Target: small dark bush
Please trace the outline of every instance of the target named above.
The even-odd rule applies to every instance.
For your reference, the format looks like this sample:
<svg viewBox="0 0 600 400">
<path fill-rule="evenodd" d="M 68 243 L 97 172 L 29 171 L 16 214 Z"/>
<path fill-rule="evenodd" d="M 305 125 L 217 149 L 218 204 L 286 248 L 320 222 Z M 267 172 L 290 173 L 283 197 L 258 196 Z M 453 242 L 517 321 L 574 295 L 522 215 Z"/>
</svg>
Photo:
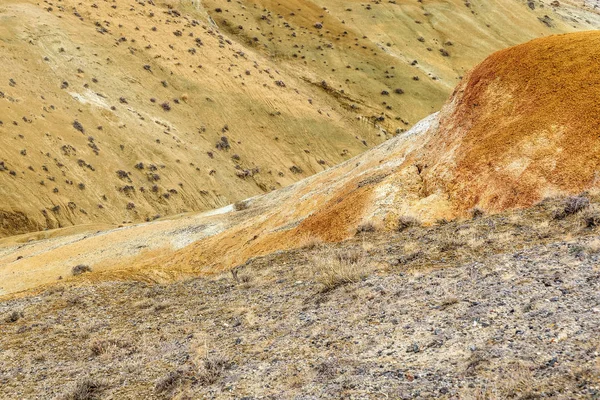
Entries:
<svg viewBox="0 0 600 400">
<path fill-rule="evenodd" d="M 579 196 L 572 196 L 565 199 L 564 203 L 562 208 L 555 211 L 553 217 L 558 220 L 563 219 L 571 215 L 573 215 L 589 207 L 590 203 L 589 199 L 586 197 L 581 195 Z"/>
<path fill-rule="evenodd" d="M 9 323 L 13 323 L 18 321 L 19 319 L 23 317 L 23 313 L 21 312 L 13 311 L 5 318 L 5 322 Z"/>
<path fill-rule="evenodd" d="M 595 208 L 589 208 L 585 213 L 583 217 L 585 225 L 588 228 L 595 228 L 600 226 L 600 210 L 594 207 Z"/>
<path fill-rule="evenodd" d="M 484 215 L 484 211 L 478 207 L 476 207 L 471 210 L 471 215 L 473 219 L 476 219 L 481 217 Z"/>
<path fill-rule="evenodd" d="M 182 379 L 182 374 L 178 371 L 171 371 L 166 375 L 158 380 L 155 385 L 154 391 L 158 394 L 167 394 L 173 392 L 179 385 Z"/>
<path fill-rule="evenodd" d="M 244 201 L 239 201 L 235 203 L 234 203 L 233 207 L 235 211 L 239 211 L 244 210 L 249 208 L 249 206 L 248 202 Z"/>
<path fill-rule="evenodd" d="M 85 132 L 85 130 L 83 126 L 79 121 L 75 120 L 73 123 L 73 127 L 80 132 L 83 133 Z"/>
<path fill-rule="evenodd" d="M 367 222 L 359 225 L 356 230 L 356 234 L 366 233 L 370 232 L 374 232 L 378 230 L 375 224 L 371 222 Z"/>
<path fill-rule="evenodd" d="M 75 276 L 81 275 L 81 274 L 90 272 L 93 270 L 87 265 L 80 264 L 72 268 L 72 275 Z"/>
<path fill-rule="evenodd" d="M 69 393 L 64 396 L 65 399 L 70 400 L 92 400 L 101 398 L 101 393 L 106 385 L 88 378 L 85 379 L 78 381 L 73 389 Z"/>
</svg>

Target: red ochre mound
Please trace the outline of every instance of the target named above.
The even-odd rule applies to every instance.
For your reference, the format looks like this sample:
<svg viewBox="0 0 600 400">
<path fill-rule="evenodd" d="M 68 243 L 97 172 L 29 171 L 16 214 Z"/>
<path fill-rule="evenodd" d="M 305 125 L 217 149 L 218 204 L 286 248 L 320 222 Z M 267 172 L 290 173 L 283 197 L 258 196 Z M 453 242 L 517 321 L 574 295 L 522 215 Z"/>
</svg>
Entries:
<svg viewBox="0 0 600 400">
<path fill-rule="evenodd" d="M 440 117 L 440 127 L 418 158 L 426 166 L 424 178 L 431 190 L 441 190 L 448 193 L 456 210 L 464 210 L 476 206 L 493 211 L 530 205 L 549 195 L 561 193 L 576 193 L 597 186 L 600 167 L 600 32 L 593 31 L 542 38 L 495 53 L 475 68 L 455 91 Z"/>
</svg>

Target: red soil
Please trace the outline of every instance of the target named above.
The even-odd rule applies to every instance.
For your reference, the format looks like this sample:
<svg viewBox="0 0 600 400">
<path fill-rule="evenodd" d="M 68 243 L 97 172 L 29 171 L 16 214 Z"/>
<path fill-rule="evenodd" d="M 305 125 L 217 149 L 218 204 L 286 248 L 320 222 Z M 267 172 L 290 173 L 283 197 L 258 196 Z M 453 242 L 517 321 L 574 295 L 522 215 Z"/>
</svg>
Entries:
<svg viewBox="0 0 600 400">
<path fill-rule="evenodd" d="M 508 208 L 531 205 L 547 194 L 581 191 L 595 186 L 600 165 L 600 32 L 594 31 L 543 38 L 495 53 L 474 69 L 457 89 L 443 112 L 441 128 L 423 156 L 429 166 L 428 177 L 431 184 L 443 186 L 455 201 L 457 209 L 465 210 L 477 205 L 496 211 Z"/>
</svg>

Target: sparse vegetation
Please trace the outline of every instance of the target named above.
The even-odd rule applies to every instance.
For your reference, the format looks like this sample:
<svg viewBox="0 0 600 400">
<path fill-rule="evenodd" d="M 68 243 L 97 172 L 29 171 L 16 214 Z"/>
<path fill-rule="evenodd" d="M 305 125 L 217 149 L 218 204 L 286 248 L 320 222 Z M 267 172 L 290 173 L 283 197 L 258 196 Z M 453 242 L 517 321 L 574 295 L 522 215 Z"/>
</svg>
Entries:
<svg viewBox="0 0 600 400">
<path fill-rule="evenodd" d="M 84 132 L 85 134 L 85 130 L 83 126 L 79 121 L 75 120 L 72 125 L 75 129 L 83 134 Z"/>
<path fill-rule="evenodd" d="M 356 232 L 357 234 L 366 233 L 370 233 L 374 232 L 378 230 L 378 228 L 376 224 L 372 222 L 366 222 L 361 224 L 357 227 Z"/>
<path fill-rule="evenodd" d="M 322 284 L 325 291 L 332 290 L 343 284 L 355 283 L 364 277 L 367 273 L 368 262 L 366 257 L 361 251 L 349 251 L 328 249 L 314 256 L 312 260 L 312 265 L 317 281 Z"/>
<path fill-rule="evenodd" d="M 5 318 L 5 322 L 8 323 L 12 323 L 16 322 L 23 317 L 23 312 L 13 311 L 8 314 L 9 315 Z"/>
<path fill-rule="evenodd" d="M 88 378 L 84 378 L 77 381 L 72 389 L 69 390 L 63 397 L 64 400 L 95 400 L 101 398 L 102 393 L 107 386 L 102 382 Z"/>
<path fill-rule="evenodd" d="M 398 220 L 397 230 L 400 231 L 400 232 L 410 228 L 420 226 L 421 222 L 416 218 L 412 216 L 405 215 L 399 217 Z"/>
<path fill-rule="evenodd" d="M 72 268 L 72 272 L 71 270 L 73 276 L 77 276 L 86 273 L 91 272 L 92 270 L 88 265 L 80 264 Z"/>
<path fill-rule="evenodd" d="M 563 206 L 558 209 L 554 211 L 554 219 L 558 220 L 563 219 L 571 215 L 576 214 L 589 207 L 590 203 L 589 199 L 584 196 L 581 195 L 577 196 L 571 196 L 566 198 L 563 203 Z"/>
<path fill-rule="evenodd" d="M 230 363 L 227 357 L 216 351 L 209 352 L 207 349 L 205 354 L 201 359 L 198 366 L 197 376 L 198 382 L 202 385 L 210 385 L 216 382 L 226 370 L 230 367 Z"/>
<path fill-rule="evenodd" d="M 240 211 L 248 209 L 249 205 L 247 201 L 239 201 L 235 203 L 234 204 L 233 206 L 235 211 Z"/>
</svg>

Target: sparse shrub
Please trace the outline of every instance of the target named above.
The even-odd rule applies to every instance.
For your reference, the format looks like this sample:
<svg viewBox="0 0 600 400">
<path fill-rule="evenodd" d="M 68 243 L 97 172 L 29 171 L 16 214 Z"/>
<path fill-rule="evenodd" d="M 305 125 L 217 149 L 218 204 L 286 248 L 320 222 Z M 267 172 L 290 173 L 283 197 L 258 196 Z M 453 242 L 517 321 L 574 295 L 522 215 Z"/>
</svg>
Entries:
<svg viewBox="0 0 600 400">
<path fill-rule="evenodd" d="M 416 218 L 411 216 L 402 216 L 398 218 L 398 222 L 397 229 L 400 233 L 401 232 L 409 228 L 419 226 L 421 225 L 420 221 Z"/>
<path fill-rule="evenodd" d="M 243 210 L 248 209 L 249 206 L 248 202 L 244 201 L 239 201 L 235 203 L 234 203 L 233 207 L 235 211 L 239 211 Z"/>
<path fill-rule="evenodd" d="M 73 389 L 63 397 L 66 400 L 90 400 L 99 399 L 103 390 L 106 386 L 104 383 L 93 380 L 89 378 L 84 378 L 76 383 Z"/>
<path fill-rule="evenodd" d="M 571 215 L 573 215 L 589 207 L 590 203 L 589 199 L 584 196 L 581 195 L 577 196 L 571 196 L 565 199 L 562 207 L 554 212 L 553 218 L 557 220 L 563 219 Z"/>
<path fill-rule="evenodd" d="M 306 234 L 301 238 L 300 243 L 300 248 L 304 249 L 309 250 L 315 249 L 323 244 L 323 242 L 319 237 L 307 234 Z"/>
<path fill-rule="evenodd" d="M 82 133 L 85 133 L 85 130 L 83 126 L 79 121 L 75 120 L 72 125 L 78 131 Z"/>
<path fill-rule="evenodd" d="M 162 378 L 158 379 L 155 385 L 154 390 L 157 394 L 169 394 L 173 392 L 180 384 L 182 380 L 182 373 L 179 371 L 171 371 L 166 375 Z"/>
<path fill-rule="evenodd" d="M 164 102 L 162 103 L 161 104 L 161 108 L 165 111 L 170 111 L 171 109 L 171 107 L 169 103 L 168 102 Z"/>
<path fill-rule="evenodd" d="M 300 174 L 304 171 L 299 167 L 294 165 L 288 169 L 295 174 Z"/>
<path fill-rule="evenodd" d="M 356 234 L 366 233 L 370 232 L 374 232 L 377 231 L 377 226 L 372 222 L 366 222 L 359 225 L 356 230 Z"/>
<path fill-rule="evenodd" d="M 208 353 L 202 358 L 197 377 L 199 384 L 208 385 L 215 383 L 226 369 L 230 368 L 230 362 L 225 356 L 217 352 L 214 352 L 210 354 Z"/>
<path fill-rule="evenodd" d="M 222 136 L 219 142 L 217 142 L 215 147 L 220 150 L 226 150 L 230 149 L 230 145 L 227 137 L 226 136 Z"/>
<path fill-rule="evenodd" d="M 323 252 L 313 257 L 312 262 L 317 281 L 323 285 L 324 291 L 332 290 L 341 285 L 351 283 L 359 282 L 366 274 L 368 262 L 365 256 L 362 252 L 351 252 L 340 250 L 327 249 Z"/>
<path fill-rule="evenodd" d="M 595 228 L 600 226 L 600 210 L 596 207 L 589 207 L 585 212 L 583 216 L 584 222 L 586 227 L 589 228 Z"/>
<path fill-rule="evenodd" d="M 481 217 L 484 215 L 484 211 L 478 207 L 474 207 L 470 212 L 473 219 L 476 219 Z"/>
<path fill-rule="evenodd" d="M 23 312 L 13 311 L 5 318 L 5 322 L 8 323 L 13 323 L 18 321 L 19 319 L 23 317 Z"/>
<path fill-rule="evenodd" d="M 82 275 L 80 274 L 91 272 L 92 270 L 88 265 L 80 264 L 72 268 L 72 275 L 75 276 Z"/>
</svg>

